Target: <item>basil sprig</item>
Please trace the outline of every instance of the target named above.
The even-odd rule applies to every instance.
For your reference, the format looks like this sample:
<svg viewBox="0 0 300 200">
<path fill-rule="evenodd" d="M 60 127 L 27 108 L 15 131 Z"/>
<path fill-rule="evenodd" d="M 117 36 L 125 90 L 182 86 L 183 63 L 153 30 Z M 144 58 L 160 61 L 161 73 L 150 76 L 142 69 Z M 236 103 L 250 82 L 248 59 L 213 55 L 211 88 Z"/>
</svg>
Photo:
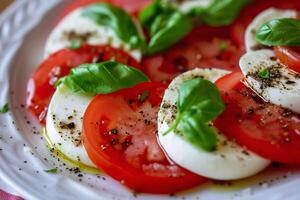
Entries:
<svg viewBox="0 0 300 200">
<path fill-rule="evenodd" d="M 7 102 L 6 104 L 5 104 L 1 107 L 0 108 L 0 114 L 3 113 L 7 113 L 9 110 L 9 106 Z"/>
<path fill-rule="evenodd" d="M 149 30 L 150 30 L 152 22 L 154 21 L 157 16 L 161 14 L 167 10 L 169 10 L 169 8 L 165 6 L 164 5 L 161 1 L 162 0 L 154 0 L 153 3 L 146 7 L 139 13 L 139 19 L 143 27 L 144 27 Z"/>
<path fill-rule="evenodd" d="M 202 9 L 200 9 L 198 14 L 201 20 L 206 24 L 213 26 L 224 26 L 232 24 L 233 22 L 239 14 L 242 9 L 252 1 L 250 0 L 214 0 L 214 1 L 209 7 Z M 195 11 L 197 16 L 197 8 Z"/>
<path fill-rule="evenodd" d="M 200 78 L 196 78 L 182 83 L 178 90 L 179 94 L 177 104 L 177 114 L 176 119 L 174 123 L 170 128 L 164 135 L 165 135 L 172 131 L 177 132 L 176 130 L 178 129 L 184 138 L 192 144 L 198 147 L 207 151 L 212 151 L 216 149 L 217 139 L 216 135 L 217 131 L 215 127 L 211 125 L 211 121 L 213 120 L 224 111 L 225 105 L 222 99 L 218 90 L 214 84 L 207 80 Z"/>
<path fill-rule="evenodd" d="M 100 25 L 106 26 L 113 30 L 118 37 L 123 41 L 129 44 L 131 48 L 143 48 L 145 44 L 145 39 L 140 35 L 137 27 L 131 16 L 122 9 L 107 3 L 98 3 L 90 6 L 84 9 L 82 14 L 83 16 L 91 19 Z"/>
<path fill-rule="evenodd" d="M 147 54 L 152 54 L 160 52 L 168 48 L 173 45 L 186 35 L 192 30 L 193 26 L 191 19 L 186 15 L 178 11 L 174 8 L 169 5 L 165 4 L 160 0 L 155 0 L 152 4 L 147 7 L 140 13 L 139 17 L 142 24 L 150 33 L 150 40 L 145 52 Z"/>
<path fill-rule="evenodd" d="M 150 28 L 150 34 L 151 38 L 146 51 L 147 54 L 152 54 L 157 53 L 166 49 L 170 47 L 176 43 L 182 38 L 188 34 L 192 29 L 192 23 L 190 19 L 185 15 L 177 11 L 173 12 L 167 13 L 164 13 L 156 17 L 153 23 Z"/>
<path fill-rule="evenodd" d="M 179 11 L 179 9 L 174 6 L 171 1 L 163 0 L 155 0 L 155 1 L 139 13 L 139 18 L 144 28 L 146 28 L 150 33 L 150 41 L 146 49 L 145 54 L 152 54 L 157 53 L 166 49 L 173 45 L 189 33 L 192 29 L 195 21 L 199 21 L 206 24 L 213 26 L 222 26 L 231 24 L 235 19 L 243 8 L 251 1 L 249 0 L 215 0 L 207 7 L 197 7 L 192 9 L 191 13 L 186 14 Z"/>
<path fill-rule="evenodd" d="M 77 93 L 82 93 L 91 95 L 102 94 L 106 94 L 114 92 L 124 88 L 128 88 L 140 83 L 150 81 L 142 72 L 137 69 L 128 66 L 123 64 L 111 61 L 95 64 L 84 64 L 76 68 L 72 68 L 70 75 L 62 78 L 60 82 L 64 84 L 74 92 Z"/>
<path fill-rule="evenodd" d="M 262 44 L 268 46 L 277 46 L 281 45 L 286 46 L 300 46 L 300 20 L 296 19 L 288 18 L 281 18 L 283 19 L 278 19 L 272 20 L 264 24 L 257 30 L 256 35 L 256 40 Z"/>
</svg>

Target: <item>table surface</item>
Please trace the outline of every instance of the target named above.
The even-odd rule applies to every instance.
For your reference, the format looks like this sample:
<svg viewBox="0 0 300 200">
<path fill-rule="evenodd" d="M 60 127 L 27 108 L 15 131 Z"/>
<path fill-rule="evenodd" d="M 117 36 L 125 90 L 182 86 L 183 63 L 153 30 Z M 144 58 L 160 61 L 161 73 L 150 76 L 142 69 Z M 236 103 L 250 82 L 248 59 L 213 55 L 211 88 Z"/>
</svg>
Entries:
<svg viewBox="0 0 300 200">
<path fill-rule="evenodd" d="M 0 6 L 0 12 L 2 12 L 7 6 L 13 2 L 15 1 L 13 0 L 0 0 L 1 1 Z"/>
</svg>

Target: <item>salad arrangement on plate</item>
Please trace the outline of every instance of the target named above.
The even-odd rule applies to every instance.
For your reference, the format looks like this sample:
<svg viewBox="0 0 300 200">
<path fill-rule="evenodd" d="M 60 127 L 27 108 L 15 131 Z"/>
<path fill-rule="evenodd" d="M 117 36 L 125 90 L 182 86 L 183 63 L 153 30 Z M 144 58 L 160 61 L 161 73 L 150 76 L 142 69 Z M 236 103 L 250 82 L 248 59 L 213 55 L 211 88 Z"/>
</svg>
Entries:
<svg viewBox="0 0 300 200">
<path fill-rule="evenodd" d="M 28 83 L 27 109 L 45 126 L 44 138 L 51 150 L 82 168 L 93 170 L 99 169 L 132 190 L 139 192 L 154 193 L 174 193 L 189 189 L 212 180 L 236 180 L 252 176 L 262 171 L 272 162 L 291 164 L 300 164 L 300 50 L 300 22 L 298 18 L 300 3 L 293 0 L 194 0 L 186 1 L 156 0 L 122 1 L 78 0 L 67 8 L 46 42 L 45 59 L 32 75 Z"/>
</svg>

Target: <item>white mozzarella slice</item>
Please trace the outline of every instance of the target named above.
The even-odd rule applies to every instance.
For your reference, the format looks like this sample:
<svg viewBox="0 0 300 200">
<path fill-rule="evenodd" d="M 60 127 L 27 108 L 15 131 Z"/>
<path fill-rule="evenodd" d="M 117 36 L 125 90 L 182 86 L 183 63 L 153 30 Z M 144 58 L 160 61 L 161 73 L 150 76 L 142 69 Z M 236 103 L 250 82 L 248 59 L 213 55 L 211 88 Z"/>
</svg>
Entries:
<svg viewBox="0 0 300 200">
<path fill-rule="evenodd" d="M 220 180 L 232 180 L 247 177 L 256 174 L 265 168 L 269 163 L 271 162 L 265 159 L 227 139 L 223 134 L 217 134 L 218 140 L 217 150 L 213 152 L 208 152 L 200 149 L 192 145 L 181 137 L 180 134 L 176 134 L 172 131 L 164 137 L 163 135 L 170 127 L 174 121 L 174 115 L 176 115 L 176 102 L 178 97 L 178 93 L 177 91 L 182 82 L 192 79 L 195 77 L 202 77 L 213 82 L 229 72 L 227 71 L 216 69 L 196 69 L 185 73 L 175 78 L 166 91 L 163 100 L 158 116 L 158 128 L 159 140 L 161 145 L 172 160 L 181 166 L 199 175 L 210 178 Z"/>
<path fill-rule="evenodd" d="M 291 110 L 297 113 L 300 113 L 300 79 L 299 74 L 292 71 L 287 67 L 279 62 L 276 58 L 274 52 L 270 50 L 260 50 L 253 52 L 249 52 L 243 56 L 240 60 L 240 67 L 250 87 L 258 93 L 262 97 L 268 102 L 278 105 Z M 270 78 L 266 79 L 260 77 L 258 73 L 265 69 L 268 70 L 270 74 Z"/>
<path fill-rule="evenodd" d="M 191 11 L 195 8 L 206 8 L 212 4 L 213 2 L 213 0 L 180 0 L 175 1 L 173 0 L 166 0 L 166 1 L 171 3 L 176 7 L 182 12 L 187 13 Z"/>
<path fill-rule="evenodd" d="M 75 10 L 66 16 L 55 28 L 50 35 L 46 43 L 46 56 L 57 51 L 61 49 L 71 47 L 72 41 L 76 40 L 92 45 L 109 45 L 115 48 L 122 49 L 126 51 L 134 58 L 138 61 L 141 61 L 142 53 L 141 49 L 131 49 L 129 45 L 120 40 L 116 35 L 110 28 L 96 24 L 95 22 L 88 18 L 82 16 L 82 8 L 80 8 Z"/>
<path fill-rule="evenodd" d="M 89 158 L 84 147 L 81 142 L 82 128 L 82 118 L 86 109 L 88 105 L 92 99 L 92 97 L 74 93 L 65 86 L 61 85 L 56 91 L 52 98 L 49 106 L 48 111 L 46 122 L 46 129 L 48 137 L 53 147 L 61 152 L 70 159 L 83 164 L 93 167 L 96 167 Z"/>
<path fill-rule="evenodd" d="M 284 10 L 272 8 L 270 8 L 262 12 L 254 18 L 254 19 L 248 26 L 245 33 L 245 41 L 246 51 L 253 51 L 264 48 L 264 46 L 259 43 L 255 40 L 255 35 L 257 30 L 265 23 L 269 21 L 274 19 L 289 18 L 297 18 L 297 11 L 295 10 Z"/>
</svg>

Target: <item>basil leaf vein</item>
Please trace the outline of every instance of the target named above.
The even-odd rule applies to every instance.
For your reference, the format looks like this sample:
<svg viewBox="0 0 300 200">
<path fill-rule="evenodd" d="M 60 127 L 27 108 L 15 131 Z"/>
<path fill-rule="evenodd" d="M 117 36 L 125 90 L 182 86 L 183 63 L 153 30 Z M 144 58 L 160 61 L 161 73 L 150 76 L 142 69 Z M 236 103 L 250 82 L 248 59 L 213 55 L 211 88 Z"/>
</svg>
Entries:
<svg viewBox="0 0 300 200">
<path fill-rule="evenodd" d="M 165 135 L 172 131 L 176 131 L 177 127 L 184 139 L 185 139 L 197 147 L 203 149 L 207 151 L 211 151 L 215 150 L 217 142 L 217 136 L 216 138 L 217 131 L 215 127 L 209 123 L 213 120 L 225 110 L 225 105 L 218 90 L 214 84 L 207 80 L 200 78 L 196 78 L 191 80 L 183 82 L 180 86 L 178 92 L 177 111 L 177 115 L 174 123 L 171 127 L 165 134 Z"/>
<path fill-rule="evenodd" d="M 281 18 L 283 19 L 278 19 L 272 20 L 264 24 L 257 30 L 255 38 L 260 43 L 267 46 L 277 46 L 281 45 L 288 46 L 300 46 L 300 20 L 296 19 L 288 18 Z"/>
<path fill-rule="evenodd" d="M 137 27 L 131 16 L 122 9 L 114 6 L 108 3 L 98 3 L 90 6 L 84 9 L 82 14 L 83 16 L 91 19 L 100 25 L 106 26 L 113 30 L 118 37 L 123 41 L 129 44 L 131 48 L 144 48 L 145 44 L 145 39 L 140 35 Z"/>
<path fill-rule="evenodd" d="M 84 64 L 72 69 L 70 75 L 62 78 L 61 82 L 69 88 L 76 93 L 81 93 L 93 95 L 100 94 L 106 94 L 114 92 L 124 88 L 128 88 L 140 83 L 150 81 L 142 72 L 137 69 L 128 66 L 123 64 L 111 61 L 107 62 L 100 63 L 94 64 Z"/>
</svg>

